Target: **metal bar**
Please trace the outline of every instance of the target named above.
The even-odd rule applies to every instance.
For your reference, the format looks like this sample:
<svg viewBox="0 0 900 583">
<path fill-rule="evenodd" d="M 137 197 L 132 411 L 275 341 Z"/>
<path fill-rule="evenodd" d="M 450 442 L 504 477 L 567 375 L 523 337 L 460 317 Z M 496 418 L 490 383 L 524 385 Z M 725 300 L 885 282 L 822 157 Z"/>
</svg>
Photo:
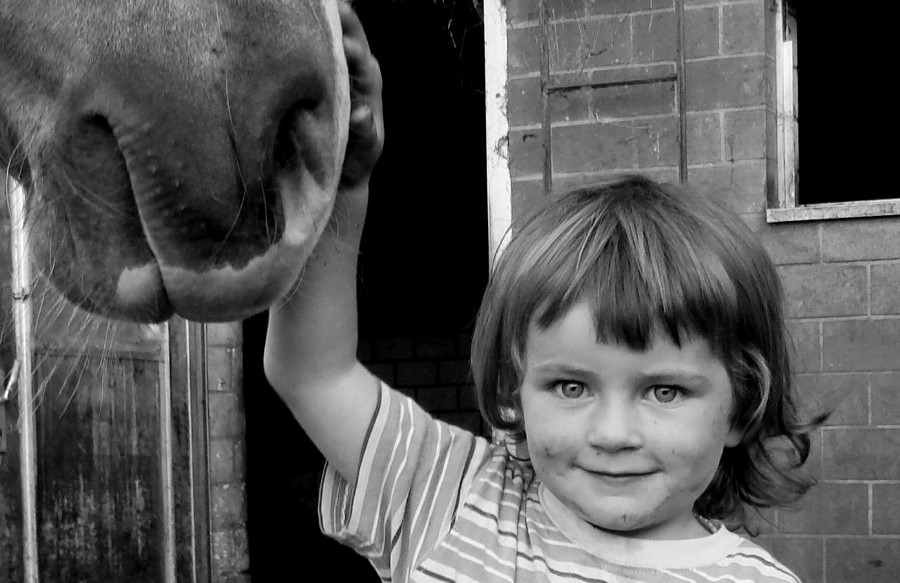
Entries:
<svg viewBox="0 0 900 583">
<path fill-rule="evenodd" d="M 667 82 L 677 82 L 678 78 L 677 74 L 665 75 L 667 76 L 652 77 L 644 79 L 635 79 L 618 81 L 606 82 L 576 83 L 561 85 L 555 85 L 547 88 L 548 93 L 554 93 L 572 91 L 584 89 L 592 89 L 651 84 Z"/>
<path fill-rule="evenodd" d="M 543 164 L 543 189 L 546 196 L 552 192 L 552 140 L 550 106 L 550 69 L 549 20 L 545 0 L 539 0 L 539 18 L 542 34 L 540 56 L 540 63 L 542 107 L 542 137 L 544 153 Z"/>
<path fill-rule="evenodd" d="M 161 515 L 160 533 L 161 539 L 162 575 L 164 583 L 176 583 L 176 546 L 174 528 L 175 512 L 174 505 L 173 452 L 174 444 L 172 414 L 172 396 L 170 344 L 168 324 L 165 324 L 166 328 L 163 338 L 163 351 L 164 357 L 159 366 L 160 383 L 158 396 L 160 444 L 159 453 Z"/>
<path fill-rule="evenodd" d="M 6 184 L 7 199 L 10 211 L 11 235 L 13 300 L 17 359 L 20 363 L 18 383 L 22 509 L 23 569 L 25 583 L 38 583 L 37 511 L 36 494 L 37 472 L 37 452 L 32 379 L 33 357 L 33 332 L 31 294 L 31 270 L 27 226 L 25 218 L 25 190 L 16 182 L 7 177 Z"/>
<path fill-rule="evenodd" d="M 193 563 L 192 572 L 196 583 L 208 583 L 211 579 L 212 552 L 211 537 L 212 526 L 209 494 L 211 490 L 209 466 L 209 414 L 207 393 L 208 389 L 206 325 L 184 321 L 187 371 L 188 411 L 191 440 L 190 444 L 191 496 Z"/>
<path fill-rule="evenodd" d="M 678 137 L 679 149 L 679 181 L 684 184 L 688 179 L 688 153 L 686 107 L 685 58 L 685 27 L 684 0 L 675 0 L 675 6 L 677 29 L 676 56 L 676 75 L 678 79 L 676 83 L 678 98 L 679 133 Z"/>
</svg>

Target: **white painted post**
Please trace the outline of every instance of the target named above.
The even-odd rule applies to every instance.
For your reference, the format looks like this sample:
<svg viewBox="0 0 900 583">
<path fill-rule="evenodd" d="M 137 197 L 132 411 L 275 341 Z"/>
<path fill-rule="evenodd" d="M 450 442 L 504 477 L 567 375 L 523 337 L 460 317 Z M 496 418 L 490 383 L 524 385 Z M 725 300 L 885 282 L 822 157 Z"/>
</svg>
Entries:
<svg viewBox="0 0 900 583">
<path fill-rule="evenodd" d="M 38 564 L 36 510 L 36 439 L 33 390 L 33 334 L 31 292 L 31 259 L 29 251 L 27 226 L 25 218 L 25 193 L 21 185 L 7 177 L 6 182 L 7 201 L 10 213 L 12 265 L 12 290 L 16 344 L 16 357 L 19 363 L 18 380 L 19 429 L 20 435 L 20 469 L 21 473 L 23 565 L 24 583 L 39 583 Z"/>
<path fill-rule="evenodd" d="M 487 177 L 489 256 L 491 267 L 504 246 L 511 224 L 511 182 L 509 168 L 509 146 L 508 139 L 509 127 L 507 115 L 507 50 L 506 8 L 504 0 L 484 0 L 485 76 Z"/>
</svg>

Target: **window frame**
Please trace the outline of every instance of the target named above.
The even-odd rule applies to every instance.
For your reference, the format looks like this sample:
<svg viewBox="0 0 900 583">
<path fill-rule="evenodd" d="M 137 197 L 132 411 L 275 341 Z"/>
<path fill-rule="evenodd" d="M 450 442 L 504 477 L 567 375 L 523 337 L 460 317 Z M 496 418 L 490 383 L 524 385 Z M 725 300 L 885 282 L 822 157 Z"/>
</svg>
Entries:
<svg viewBox="0 0 900 583">
<path fill-rule="evenodd" d="M 887 216 L 900 216 L 900 198 L 798 205 L 796 199 L 794 160 L 795 155 L 793 118 L 794 112 L 793 41 L 784 41 L 784 5 L 789 0 L 774 0 L 775 7 L 769 26 L 771 33 L 770 57 L 771 77 L 773 81 L 774 137 L 769 143 L 775 150 L 769 153 L 770 171 L 770 192 L 766 215 L 767 222 L 772 223 Z"/>
</svg>

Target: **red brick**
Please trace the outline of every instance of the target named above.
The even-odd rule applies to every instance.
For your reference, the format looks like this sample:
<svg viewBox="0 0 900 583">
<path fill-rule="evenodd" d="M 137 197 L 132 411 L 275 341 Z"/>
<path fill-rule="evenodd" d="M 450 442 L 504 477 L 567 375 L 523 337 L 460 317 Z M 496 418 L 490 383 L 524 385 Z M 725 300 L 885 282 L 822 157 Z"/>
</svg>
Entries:
<svg viewBox="0 0 900 583">
<path fill-rule="evenodd" d="M 513 181 L 511 185 L 511 200 L 513 225 L 519 224 L 523 215 L 527 213 L 534 205 L 540 204 L 544 197 L 543 188 L 543 182 L 539 179 L 534 180 L 520 181 Z"/>
<path fill-rule="evenodd" d="M 523 75 L 529 73 L 540 72 L 541 67 L 540 54 L 540 27 L 529 27 L 527 28 L 509 30 L 507 36 L 507 43 L 508 49 L 507 53 L 508 62 L 507 67 L 509 76 Z"/>
<path fill-rule="evenodd" d="M 460 388 L 459 392 L 460 406 L 459 404 L 460 410 L 470 410 L 475 411 L 479 410 L 476 393 L 473 385 L 467 385 Z"/>
<path fill-rule="evenodd" d="M 868 375 L 861 373 L 852 374 L 797 374 L 795 380 L 797 390 L 804 415 L 808 418 L 818 413 L 831 410 L 832 414 L 828 420 L 826 425 L 866 425 L 868 421 Z"/>
<path fill-rule="evenodd" d="M 530 130 L 513 130 L 509 131 L 510 174 L 513 179 L 520 177 L 539 175 L 543 174 L 544 158 L 543 138 L 541 129 L 532 129 Z"/>
<path fill-rule="evenodd" d="M 824 370 L 836 372 L 892 370 L 900 370 L 900 352 L 897 341 L 900 336 L 900 319 L 828 321 L 823 323 L 823 357 Z"/>
<path fill-rule="evenodd" d="M 900 458 L 897 454 L 900 449 L 900 429 L 850 428 L 826 428 L 824 432 L 824 444 L 823 475 L 825 479 L 884 480 L 900 480 Z"/>
<path fill-rule="evenodd" d="M 817 263 L 820 258 L 820 250 L 817 224 L 809 222 L 791 223 L 780 223 L 770 224 L 766 221 L 764 213 L 756 213 L 742 216 L 751 229 L 759 238 L 774 262 L 780 265 L 803 263 Z"/>
<path fill-rule="evenodd" d="M 233 366 L 235 359 L 234 349 L 223 347 L 225 346 L 210 346 L 207 351 L 207 370 L 209 387 L 210 391 L 225 392 L 232 392 L 236 390 L 237 386 Z"/>
<path fill-rule="evenodd" d="M 870 376 L 871 403 L 872 413 L 872 424 L 877 425 L 900 424 L 900 372 L 887 372 L 885 373 L 875 373 Z"/>
<path fill-rule="evenodd" d="M 455 411 L 459 409 L 459 404 L 458 391 L 456 387 L 448 386 L 442 386 L 438 387 L 416 388 L 416 400 L 425 410 L 430 412 L 445 411 Z"/>
<path fill-rule="evenodd" d="M 231 525 L 244 523 L 246 519 L 245 489 L 243 484 L 218 484 L 212 486 L 210 491 L 211 525 L 214 531 L 223 530 Z"/>
<path fill-rule="evenodd" d="M 212 548 L 212 569 L 215 573 L 213 580 L 219 582 L 244 582 L 242 573 L 249 569 L 249 549 L 246 528 L 242 526 L 234 526 L 227 529 L 213 532 L 211 544 Z"/>
<path fill-rule="evenodd" d="M 792 341 L 792 364 L 795 372 L 821 372 L 821 359 L 820 324 L 817 322 L 789 320 L 788 325 L 789 334 Z"/>
<path fill-rule="evenodd" d="M 614 169 L 632 169 L 636 167 L 635 133 L 632 122 L 624 122 L 602 123 L 556 128 L 552 134 L 553 144 L 553 172 L 593 172 Z"/>
<path fill-rule="evenodd" d="M 440 419 L 446 422 L 471 432 L 477 435 L 484 435 L 485 429 L 480 414 L 476 412 L 451 412 L 441 414 Z"/>
<path fill-rule="evenodd" d="M 375 340 L 373 351 L 374 358 L 378 360 L 393 360 L 414 358 L 414 343 L 412 338 L 392 337 L 383 337 Z"/>
<path fill-rule="evenodd" d="M 597 15 L 626 13 L 643 10 L 666 8 L 671 8 L 673 0 L 546 0 L 545 3 L 551 20 L 564 19 Z M 515 23 L 539 20 L 538 0 L 517 0 L 506 3 L 509 23 Z"/>
<path fill-rule="evenodd" d="M 241 397 L 235 393 L 217 393 L 211 392 L 208 396 L 209 418 L 209 434 L 211 438 L 220 437 L 243 436 L 245 427 L 245 417 Z"/>
<path fill-rule="evenodd" d="M 515 1 L 505 3 L 507 14 L 507 19 L 509 24 L 518 24 L 524 22 L 530 22 L 539 20 L 539 0 L 513 0 Z M 567 4 L 573 0 L 562 0 L 562 3 Z"/>
<path fill-rule="evenodd" d="M 755 541 L 768 550 L 777 558 L 796 573 L 801 581 L 809 583 L 824 582 L 823 568 L 824 545 L 821 538 L 790 536 L 767 537 L 763 536 Z"/>
<path fill-rule="evenodd" d="M 468 360 L 458 359 L 460 360 L 453 360 L 441 361 L 438 366 L 438 382 L 442 384 L 465 384 L 469 382 L 470 378 L 470 366 Z"/>
<path fill-rule="evenodd" d="M 401 362 L 397 364 L 397 387 L 407 386 L 418 387 L 433 385 L 437 382 L 437 363 L 433 361 L 421 361 L 419 362 Z"/>
<path fill-rule="evenodd" d="M 687 114 L 687 129 L 688 163 L 693 164 L 702 164 L 722 161 L 721 141 L 722 131 L 719 113 Z"/>
<path fill-rule="evenodd" d="M 735 54 L 757 52 L 763 52 L 765 47 L 765 27 L 764 14 L 765 4 L 763 0 L 758 0 L 757 2 L 748 4 L 744 3 L 739 4 L 725 5 L 723 11 L 722 33 L 723 39 L 723 53 L 728 54 Z"/>
<path fill-rule="evenodd" d="M 415 354 L 417 358 L 431 358 L 435 359 L 444 358 L 452 358 L 457 356 L 456 343 L 456 336 L 428 336 L 417 338 L 415 342 Z"/>
<path fill-rule="evenodd" d="M 676 54 L 677 34 L 675 14 L 673 11 L 658 13 L 654 12 L 634 15 L 633 20 L 633 49 L 632 62 L 640 63 L 674 61 Z"/>
<path fill-rule="evenodd" d="M 549 37 L 550 57 L 550 71 L 582 70 L 588 68 L 618 65 L 630 62 L 632 53 L 630 17 L 625 16 L 615 16 L 598 19 L 564 22 L 553 25 L 550 29 Z"/>
<path fill-rule="evenodd" d="M 213 323 L 205 324 L 207 345 L 211 345 L 233 347 L 241 347 L 243 337 L 241 324 L 238 322 L 230 322 L 228 323 Z"/>
<path fill-rule="evenodd" d="M 668 82 L 603 88 L 588 88 L 556 93 L 551 95 L 551 118 L 553 122 L 564 121 L 586 121 L 649 115 L 674 114 L 676 109 L 674 84 Z M 633 73 L 628 75 L 627 79 L 639 79 L 644 77 Z"/>
<path fill-rule="evenodd" d="M 679 126 L 677 116 L 640 120 L 635 121 L 635 133 L 636 137 L 635 144 L 637 152 L 637 168 L 676 167 L 679 162 L 680 151 L 678 138 Z"/>
<path fill-rule="evenodd" d="M 794 511 L 779 511 L 778 520 L 778 529 L 780 533 L 801 534 L 868 534 L 868 485 L 861 484 L 820 483 L 813 487 L 805 496 Z M 826 507 L 828 512 L 822 512 Z"/>
<path fill-rule="evenodd" d="M 686 106 L 689 111 L 701 111 L 737 107 L 762 106 L 766 104 L 766 67 L 765 56 L 752 56 L 719 58 L 697 61 L 687 61 L 686 66 Z"/>
<path fill-rule="evenodd" d="M 829 221 L 823 223 L 823 260 L 828 261 L 846 261 L 892 259 L 900 259 L 900 219 L 888 218 Z"/>
<path fill-rule="evenodd" d="M 367 363 L 366 365 L 371 373 L 391 386 L 396 385 L 396 364 L 392 362 L 385 362 L 381 363 Z"/>
<path fill-rule="evenodd" d="M 727 160 L 765 159 L 766 155 L 766 109 L 749 109 L 748 110 L 730 111 L 725 113 L 725 151 L 724 155 Z"/>
<path fill-rule="evenodd" d="M 690 166 L 688 173 L 688 183 L 699 191 L 724 203 L 735 212 L 741 214 L 762 212 L 765 208 L 766 168 L 765 161 L 747 161 L 736 164 L 725 164 L 713 166 Z"/>
<path fill-rule="evenodd" d="M 209 454 L 209 479 L 212 484 L 234 481 L 236 477 L 234 464 L 235 442 L 233 438 L 210 439 Z"/>
<path fill-rule="evenodd" d="M 873 521 L 872 532 L 876 534 L 889 534 L 896 535 L 900 534 L 900 484 L 894 483 L 872 484 L 873 495 L 872 514 Z"/>
<path fill-rule="evenodd" d="M 900 580 L 900 539 L 870 538 L 834 538 L 826 540 L 826 574 L 828 582 L 895 583 Z"/>
<path fill-rule="evenodd" d="M 538 124 L 542 123 L 542 98 L 539 77 L 528 77 L 516 79 L 510 79 L 507 84 L 508 97 L 507 110 L 508 120 L 511 127 Z"/>
<path fill-rule="evenodd" d="M 792 265 L 779 267 L 779 272 L 785 288 L 787 313 L 791 318 L 866 315 L 868 309 L 867 287 L 868 281 L 867 267 L 860 265 L 849 265 L 816 264 L 814 265 Z"/>
<path fill-rule="evenodd" d="M 369 362 L 373 360 L 373 351 L 372 342 L 366 339 L 360 338 L 358 342 L 357 349 L 357 357 L 360 361 L 364 363 Z"/>
<path fill-rule="evenodd" d="M 695 58 L 713 56 L 719 54 L 719 10 L 717 6 L 685 10 L 685 57 L 690 58 Z"/>
<path fill-rule="evenodd" d="M 900 314 L 900 263 L 892 263 L 890 264 L 875 264 L 871 266 L 871 314 Z"/>
</svg>

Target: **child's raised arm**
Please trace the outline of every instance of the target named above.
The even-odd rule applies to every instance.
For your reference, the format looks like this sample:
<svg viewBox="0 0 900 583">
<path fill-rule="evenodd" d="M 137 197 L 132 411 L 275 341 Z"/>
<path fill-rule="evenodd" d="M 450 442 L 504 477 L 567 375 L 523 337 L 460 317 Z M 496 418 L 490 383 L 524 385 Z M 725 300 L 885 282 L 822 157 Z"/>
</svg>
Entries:
<svg viewBox="0 0 900 583">
<path fill-rule="evenodd" d="M 383 134 L 380 69 L 370 51 L 360 22 L 346 3 L 339 2 L 351 88 L 350 135 L 338 194 L 331 220 L 307 264 L 299 287 L 284 304 L 271 309 L 263 364 L 267 378 L 330 464 L 350 483 L 355 480 L 364 439 L 378 400 L 378 380 L 357 361 L 356 263 L 367 205 L 369 176 L 382 150 Z"/>
</svg>

